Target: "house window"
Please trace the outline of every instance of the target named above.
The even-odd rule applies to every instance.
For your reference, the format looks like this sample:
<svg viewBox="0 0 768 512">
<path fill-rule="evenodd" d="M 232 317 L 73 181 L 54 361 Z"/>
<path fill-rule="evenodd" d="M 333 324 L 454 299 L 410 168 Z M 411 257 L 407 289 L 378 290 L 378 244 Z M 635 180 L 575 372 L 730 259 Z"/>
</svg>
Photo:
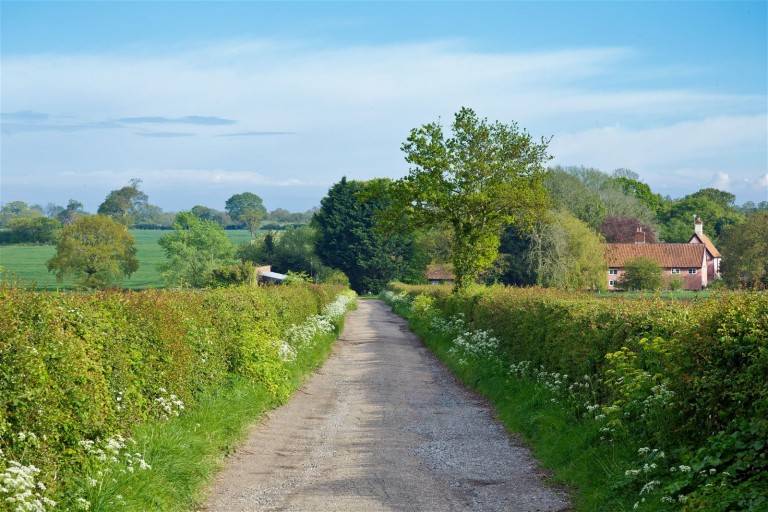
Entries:
<svg viewBox="0 0 768 512">
<path fill-rule="evenodd" d="M 693 268 L 689 268 L 688 270 L 688 274 L 693 275 L 693 274 L 697 274 L 697 270 L 699 269 Z"/>
<path fill-rule="evenodd" d="M 614 286 L 616 285 L 616 281 L 614 280 L 609 280 L 609 286 Z"/>
<path fill-rule="evenodd" d="M 612 269 L 609 269 L 609 275 L 617 275 L 618 273 L 618 269 L 614 268 L 610 268 Z"/>
<path fill-rule="evenodd" d="M 678 268 L 672 268 L 671 274 L 672 273 L 674 275 L 680 274 L 680 269 Z"/>
</svg>

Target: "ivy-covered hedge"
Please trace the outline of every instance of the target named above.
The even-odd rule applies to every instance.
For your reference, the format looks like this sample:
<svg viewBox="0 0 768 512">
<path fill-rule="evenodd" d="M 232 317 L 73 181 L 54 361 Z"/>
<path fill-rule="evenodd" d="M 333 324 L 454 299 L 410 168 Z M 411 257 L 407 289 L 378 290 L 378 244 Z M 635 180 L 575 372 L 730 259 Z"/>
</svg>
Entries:
<svg viewBox="0 0 768 512">
<path fill-rule="evenodd" d="M 109 291 L 92 294 L 38 293 L 13 287 L 0 287 L 0 459 L 10 461 L 24 460 L 28 468 L 34 466 L 48 476 L 48 485 L 56 481 L 56 475 L 76 470 L 85 455 L 82 442 L 108 439 L 116 434 L 128 435 L 136 424 L 178 412 L 180 407 L 193 407 L 198 398 L 222 385 L 234 375 L 262 383 L 277 400 L 286 400 L 290 386 L 285 365 L 301 347 L 301 337 L 294 330 L 322 312 L 343 290 L 340 286 L 300 286 L 161 291 Z M 332 328 L 318 316 L 321 329 Z"/>
<path fill-rule="evenodd" d="M 411 305 L 409 315 L 427 325 L 435 314 L 445 319 L 460 318 L 468 333 L 457 336 L 464 350 L 471 333 L 486 332 L 495 337 L 493 350 L 510 375 L 541 381 L 557 400 L 569 403 L 577 417 L 594 421 L 600 442 L 622 443 L 640 457 L 619 471 L 617 488 L 625 490 L 637 484 L 639 510 L 768 510 L 768 309 L 768 296 L 764 293 L 726 293 L 712 298 L 678 302 L 659 299 L 604 298 L 549 290 L 500 287 L 478 288 L 453 296 L 446 287 L 390 285 L 396 297 Z M 666 461 L 650 460 L 660 454 Z"/>
</svg>

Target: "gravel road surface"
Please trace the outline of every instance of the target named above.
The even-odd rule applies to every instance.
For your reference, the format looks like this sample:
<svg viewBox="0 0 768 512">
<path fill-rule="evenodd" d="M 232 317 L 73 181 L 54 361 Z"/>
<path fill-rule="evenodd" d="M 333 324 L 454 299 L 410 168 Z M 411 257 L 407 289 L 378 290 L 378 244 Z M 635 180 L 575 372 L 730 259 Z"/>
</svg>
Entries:
<svg viewBox="0 0 768 512">
<path fill-rule="evenodd" d="M 210 489 L 208 501 L 201 511 L 252 511 L 271 510 L 312 512 L 335 511 L 570 511 L 566 494 L 545 484 L 546 477 L 525 447 L 507 433 L 493 418 L 489 404 L 461 386 L 409 330 L 405 322 L 391 312 L 387 305 L 377 300 L 358 300 L 358 309 L 348 314 L 344 331 L 328 361 L 286 405 L 274 411 L 253 430 L 248 440 L 232 455 Z"/>
</svg>

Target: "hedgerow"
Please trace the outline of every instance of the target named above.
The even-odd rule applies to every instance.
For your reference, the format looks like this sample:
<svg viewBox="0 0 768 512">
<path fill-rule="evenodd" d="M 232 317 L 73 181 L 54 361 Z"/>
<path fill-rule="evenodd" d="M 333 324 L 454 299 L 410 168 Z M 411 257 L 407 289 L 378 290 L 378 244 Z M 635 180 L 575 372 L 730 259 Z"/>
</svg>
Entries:
<svg viewBox="0 0 768 512">
<path fill-rule="evenodd" d="M 71 482 L 95 466 L 100 467 L 88 481 L 94 486 L 117 459 L 122 472 L 146 469 L 140 450 L 130 446 L 130 434 L 138 424 L 181 414 L 201 397 L 235 377 L 249 379 L 266 388 L 278 403 L 287 399 L 292 387 L 287 367 L 309 341 L 292 334 L 303 328 L 325 333 L 337 327 L 350 299 L 340 286 L 303 286 L 198 290 L 107 291 L 92 294 L 38 293 L 11 286 L 0 287 L 0 510 L 47 510 L 52 506 L 51 497 L 66 497 L 71 508 L 88 502 L 72 495 Z"/>
<path fill-rule="evenodd" d="M 595 446 L 609 446 L 614 460 L 605 466 L 605 510 L 620 508 L 643 510 L 768 510 L 768 319 L 768 296 L 761 293 L 727 293 L 711 299 L 676 302 L 653 299 L 600 298 L 551 290 L 496 287 L 471 289 L 461 295 L 451 295 L 445 287 L 393 285 L 385 298 L 408 317 L 418 331 L 444 340 L 447 356 L 468 381 L 482 387 L 483 380 L 526 381 L 535 383 L 545 402 L 559 403 L 571 424 L 590 425 L 595 434 L 587 441 Z"/>
</svg>

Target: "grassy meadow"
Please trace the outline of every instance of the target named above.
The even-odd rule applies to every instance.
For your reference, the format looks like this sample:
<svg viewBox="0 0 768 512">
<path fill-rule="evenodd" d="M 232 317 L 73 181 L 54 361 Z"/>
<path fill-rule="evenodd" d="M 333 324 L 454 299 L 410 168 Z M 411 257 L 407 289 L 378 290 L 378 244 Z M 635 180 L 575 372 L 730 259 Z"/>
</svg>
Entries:
<svg viewBox="0 0 768 512">
<path fill-rule="evenodd" d="M 74 280 L 68 278 L 61 282 L 57 281 L 55 275 L 47 270 L 46 263 L 55 253 L 55 246 L 38 246 L 13 245 L 9 246 L 0 246 L 0 264 L 12 279 L 17 280 L 25 287 L 33 287 L 40 290 L 72 289 L 76 288 Z M 162 235 L 171 231 L 155 230 L 130 230 L 136 240 L 137 256 L 139 263 L 138 270 L 120 283 L 122 287 L 129 289 L 143 289 L 163 287 L 164 284 L 156 266 L 165 259 L 164 252 L 157 242 Z M 252 239 L 251 234 L 246 230 L 226 230 L 231 243 L 238 244 Z"/>
</svg>

